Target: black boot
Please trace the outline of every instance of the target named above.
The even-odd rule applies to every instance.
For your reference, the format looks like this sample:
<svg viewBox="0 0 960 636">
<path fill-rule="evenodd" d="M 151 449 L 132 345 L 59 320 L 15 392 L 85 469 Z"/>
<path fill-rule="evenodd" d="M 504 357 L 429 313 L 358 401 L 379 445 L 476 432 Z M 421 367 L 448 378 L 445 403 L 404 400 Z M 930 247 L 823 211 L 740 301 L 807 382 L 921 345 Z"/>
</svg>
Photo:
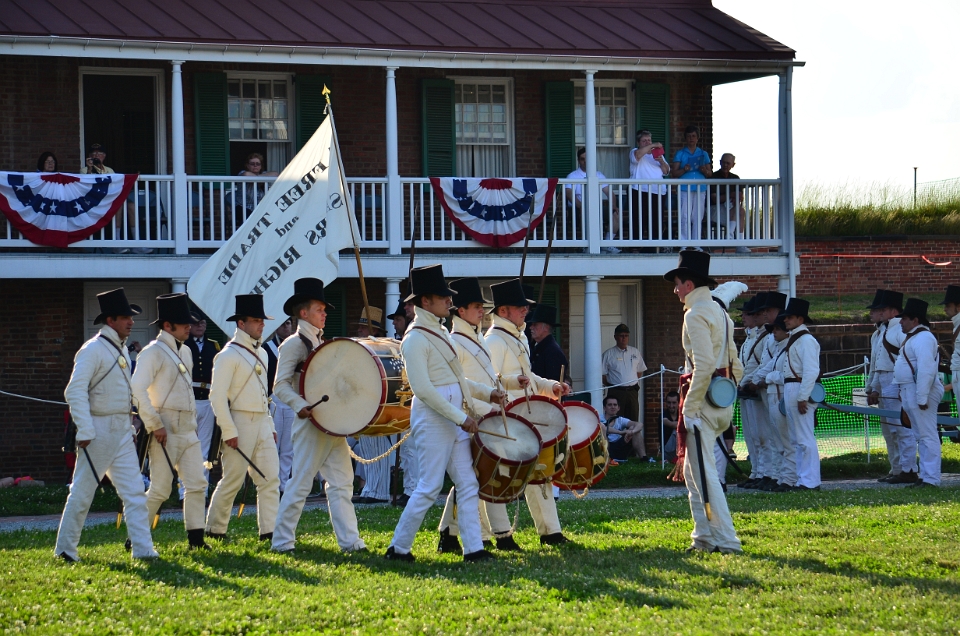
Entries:
<svg viewBox="0 0 960 636">
<path fill-rule="evenodd" d="M 215 533 L 207 531 L 205 533 L 206 537 L 220 541 L 223 541 L 226 537 L 226 533 Z"/>
<path fill-rule="evenodd" d="M 187 533 L 189 549 L 192 550 L 196 549 L 203 550 L 210 550 L 211 548 L 204 541 L 204 528 L 197 528 L 199 529 L 188 530 Z"/>
<path fill-rule="evenodd" d="M 271 533 L 264 533 L 259 535 L 259 540 L 262 541 L 268 541 L 272 542 L 273 536 L 273 532 L 269 532 Z"/>
<path fill-rule="evenodd" d="M 124 547 L 125 551 L 130 552 L 132 549 L 132 544 L 131 539 L 127 538 L 124 543 Z"/>
<path fill-rule="evenodd" d="M 458 537 L 449 535 L 449 528 L 446 528 L 439 533 L 440 536 L 437 551 L 440 553 L 453 554 L 462 555 L 462 548 L 458 539 Z"/>
<path fill-rule="evenodd" d="M 560 532 L 546 535 L 541 535 L 540 540 L 541 545 L 561 545 L 569 543 L 573 543 Z"/>
<path fill-rule="evenodd" d="M 520 552 L 524 550 L 520 547 L 516 542 L 512 535 L 496 539 L 496 546 L 498 550 L 505 551 L 516 551 Z"/>
</svg>

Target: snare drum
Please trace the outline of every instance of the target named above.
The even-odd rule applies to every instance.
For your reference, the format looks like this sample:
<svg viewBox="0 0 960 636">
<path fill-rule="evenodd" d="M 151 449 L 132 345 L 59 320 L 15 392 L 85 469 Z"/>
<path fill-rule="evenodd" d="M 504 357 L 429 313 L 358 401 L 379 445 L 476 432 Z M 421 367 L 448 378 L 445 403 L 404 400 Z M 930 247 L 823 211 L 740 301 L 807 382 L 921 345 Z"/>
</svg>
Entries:
<svg viewBox="0 0 960 636">
<path fill-rule="evenodd" d="M 493 503 L 507 503 L 521 496 L 534 472 L 539 458 L 541 439 L 536 427 L 520 416 L 509 414 L 505 415 L 507 433 L 504 433 L 503 415 L 499 411 L 488 413 L 479 422 L 480 430 L 471 437 L 471 450 L 473 458 L 473 468 L 479 482 L 479 497 L 485 501 Z M 484 433 L 485 431 L 511 436 L 514 440 Z"/>
<path fill-rule="evenodd" d="M 401 433 L 410 427 L 410 407 L 402 402 L 397 394 L 403 383 L 403 361 L 400 355 L 400 341 L 386 338 L 334 338 L 323 343 L 305 361 L 300 380 L 299 394 L 312 405 L 326 395 L 328 400 L 314 407 L 311 412 L 311 421 L 318 428 L 328 434 L 340 437 L 363 435 L 380 436 Z"/>
<path fill-rule="evenodd" d="M 548 482 L 562 470 L 568 453 L 568 428 L 566 412 L 562 405 L 557 401 L 544 396 L 532 396 L 529 401 L 530 412 L 527 408 L 527 400 L 522 397 L 506 405 L 507 412 L 521 416 L 534 425 L 542 440 L 539 462 L 530 481 L 531 484 L 539 484 Z"/>
<path fill-rule="evenodd" d="M 561 474 L 553 479 L 554 483 L 561 488 L 569 490 L 588 488 L 596 484 L 606 475 L 609 465 L 609 454 L 606 438 L 602 433 L 600 416 L 593 407 L 583 402 L 565 402 L 564 407 L 568 418 L 570 451 Z"/>
</svg>

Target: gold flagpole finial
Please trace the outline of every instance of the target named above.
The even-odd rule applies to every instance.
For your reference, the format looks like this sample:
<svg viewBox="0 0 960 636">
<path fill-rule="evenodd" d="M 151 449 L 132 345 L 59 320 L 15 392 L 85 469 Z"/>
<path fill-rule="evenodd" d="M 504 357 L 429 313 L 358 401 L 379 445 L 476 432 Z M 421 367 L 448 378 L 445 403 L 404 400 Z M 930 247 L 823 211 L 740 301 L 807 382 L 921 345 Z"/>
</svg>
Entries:
<svg viewBox="0 0 960 636">
<path fill-rule="evenodd" d="M 322 92 L 325 98 L 328 105 L 332 102 L 330 98 L 331 92 L 329 88 L 328 88 L 325 83 Z"/>
</svg>

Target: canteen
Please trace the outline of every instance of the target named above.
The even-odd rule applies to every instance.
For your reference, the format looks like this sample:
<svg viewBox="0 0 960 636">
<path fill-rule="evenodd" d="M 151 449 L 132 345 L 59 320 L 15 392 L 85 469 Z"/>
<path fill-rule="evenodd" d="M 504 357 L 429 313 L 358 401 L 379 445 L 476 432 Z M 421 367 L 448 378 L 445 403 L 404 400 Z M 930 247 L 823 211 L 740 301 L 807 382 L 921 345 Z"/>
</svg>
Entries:
<svg viewBox="0 0 960 636">
<path fill-rule="evenodd" d="M 706 396 L 709 403 L 715 407 L 723 409 L 731 406 L 737 399 L 738 388 L 732 379 L 721 376 L 714 376 L 711 381 Z"/>
<path fill-rule="evenodd" d="M 824 402 L 826 395 L 826 391 L 822 384 L 818 382 L 814 386 L 809 397 L 808 402 L 816 404 Z M 782 415 L 786 415 L 785 398 L 781 398 L 778 405 L 779 410 Z"/>
</svg>

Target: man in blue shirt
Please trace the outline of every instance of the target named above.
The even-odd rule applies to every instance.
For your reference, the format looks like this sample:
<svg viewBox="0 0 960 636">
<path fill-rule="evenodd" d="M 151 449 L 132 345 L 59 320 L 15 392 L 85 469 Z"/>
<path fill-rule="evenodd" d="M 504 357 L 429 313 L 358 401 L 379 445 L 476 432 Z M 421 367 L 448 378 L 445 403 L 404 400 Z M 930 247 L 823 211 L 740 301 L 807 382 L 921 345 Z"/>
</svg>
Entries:
<svg viewBox="0 0 960 636">
<path fill-rule="evenodd" d="M 677 151 L 671 166 L 671 177 L 692 180 L 704 180 L 712 176 L 712 162 L 707 152 L 697 146 L 699 139 L 699 129 L 695 126 L 687 126 L 684 131 L 686 146 Z M 699 240 L 701 236 L 701 227 L 705 206 L 707 186 L 690 184 L 679 186 L 679 237 L 681 241 Z"/>
</svg>

